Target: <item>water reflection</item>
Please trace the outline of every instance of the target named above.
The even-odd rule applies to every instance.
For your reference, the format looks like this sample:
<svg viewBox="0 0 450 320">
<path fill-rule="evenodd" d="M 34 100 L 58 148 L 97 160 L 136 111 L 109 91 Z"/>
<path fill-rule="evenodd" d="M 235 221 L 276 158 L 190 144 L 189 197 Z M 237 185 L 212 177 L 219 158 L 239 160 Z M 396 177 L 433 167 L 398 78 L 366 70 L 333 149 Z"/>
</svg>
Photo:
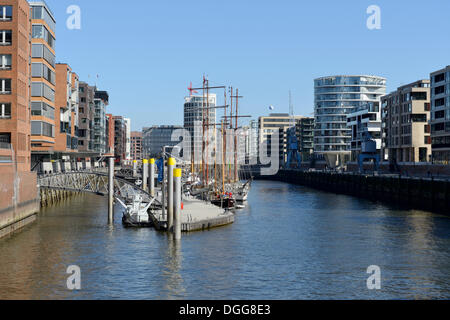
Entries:
<svg viewBox="0 0 450 320">
<path fill-rule="evenodd" d="M 182 241 L 175 241 L 171 235 L 167 235 L 168 246 L 166 251 L 162 253 L 164 256 L 164 263 L 165 267 L 162 272 L 163 272 L 164 283 L 163 290 L 164 295 L 161 296 L 160 299 L 167 299 L 171 300 L 176 299 L 181 299 L 185 298 L 186 291 L 184 287 L 184 282 L 181 273 L 180 273 L 182 265 L 182 250 L 181 252 L 182 245 Z"/>
</svg>

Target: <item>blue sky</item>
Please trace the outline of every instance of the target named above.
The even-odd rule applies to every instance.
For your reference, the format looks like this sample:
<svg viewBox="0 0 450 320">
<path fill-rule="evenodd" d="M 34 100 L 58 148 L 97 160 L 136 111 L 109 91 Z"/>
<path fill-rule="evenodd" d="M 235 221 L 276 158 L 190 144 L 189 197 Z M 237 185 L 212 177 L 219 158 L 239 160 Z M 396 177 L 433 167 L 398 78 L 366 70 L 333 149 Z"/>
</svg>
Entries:
<svg viewBox="0 0 450 320">
<path fill-rule="evenodd" d="M 338 74 L 372 74 L 387 77 L 388 92 L 403 84 L 429 77 L 429 73 L 450 64 L 449 18 L 450 1 L 444 0 L 417 1 L 413 0 L 361 0 L 285 1 L 281 0 L 175 1 L 130 0 L 125 2 L 110 0 L 46 0 L 57 18 L 56 43 L 57 61 L 69 63 L 82 80 L 95 84 L 110 94 L 110 113 L 131 117 L 133 130 L 139 130 L 144 126 L 164 124 L 183 124 L 183 102 L 190 81 L 196 86 L 201 85 L 202 75 L 207 74 L 212 84 L 237 86 L 244 97 L 241 103 L 242 112 L 257 117 L 269 113 L 268 105 L 275 105 L 275 112 L 288 112 L 288 91 L 292 91 L 295 113 L 307 116 L 313 114 L 313 79 L 322 76 Z M 74 4 L 81 7 L 81 30 L 66 29 L 67 7 Z M 381 30 L 368 30 L 366 8 L 374 4 L 381 8 Z"/>
</svg>

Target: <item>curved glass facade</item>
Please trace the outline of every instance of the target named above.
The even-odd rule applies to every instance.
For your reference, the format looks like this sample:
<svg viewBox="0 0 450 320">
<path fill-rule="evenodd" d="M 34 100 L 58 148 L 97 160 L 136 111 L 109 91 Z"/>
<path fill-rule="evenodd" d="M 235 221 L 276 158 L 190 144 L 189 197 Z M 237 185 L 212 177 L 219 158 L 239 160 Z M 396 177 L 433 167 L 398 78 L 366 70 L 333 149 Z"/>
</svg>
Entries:
<svg viewBox="0 0 450 320">
<path fill-rule="evenodd" d="M 386 94 L 386 79 L 381 77 L 373 76 L 330 76 L 319 78 L 314 80 L 315 90 L 315 126 L 314 149 L 316 153 L 322 154 L 330 152 L 337 152 L 341 153 L 350 152 L 351 133 L 351 129 L 347 127 L 347 115 L 355 110 L 371 101 L 379 101 L 381 97 Z"/>
</svg>

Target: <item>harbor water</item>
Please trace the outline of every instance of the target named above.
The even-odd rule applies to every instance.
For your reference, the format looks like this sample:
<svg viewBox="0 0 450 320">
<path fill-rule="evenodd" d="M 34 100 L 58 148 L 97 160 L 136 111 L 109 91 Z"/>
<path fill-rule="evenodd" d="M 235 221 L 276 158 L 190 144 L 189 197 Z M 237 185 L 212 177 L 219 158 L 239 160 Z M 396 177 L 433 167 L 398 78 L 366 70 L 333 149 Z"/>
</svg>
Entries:
<svg viewBox="0 0 450 320">
<path fill-rule="evenodd" d="M 122 227 L 120 207 L 116 207 L 115 226 L 107 226 L 108 209 L 107 198 L 91 194 L 81 194 L 42 211 L 35 222 L 14 235 L 0 240 L 0 299 L 450 299 L 450 217 L 421 211 L 406 210 L 348 196 L 332 194 L 279 182 L 254 181 L 246 209 L 237 211 L 235 224 L 207 231 L 184 234 L 181 243 L 175 243 L 169 235 L 150 229 L 126 229 Z M 81 290 L 70 291 L 67 287 L 67 267 L 79 266 L 81 273 Z M 381 290 L 369 290 L 367 286 L 367 268 L 373 265 L 379 266 L 381 273 Z"/>
</svg>

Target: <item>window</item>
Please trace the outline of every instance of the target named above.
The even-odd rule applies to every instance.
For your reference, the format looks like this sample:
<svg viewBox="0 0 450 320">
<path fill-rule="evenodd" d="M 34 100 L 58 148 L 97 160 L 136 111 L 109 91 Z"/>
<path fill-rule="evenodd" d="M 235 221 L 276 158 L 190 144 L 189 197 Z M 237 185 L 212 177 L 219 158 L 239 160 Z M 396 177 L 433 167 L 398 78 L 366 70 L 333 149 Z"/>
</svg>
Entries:
<svg viewBox="0 0 450 320">
<path fill-rule="evenodd" d="M 441 73 L 443 74 L 436 75 L 434 78 L 434 82 L 437 83 L 445 80 L 445 73 Z"/>
<path fill-rule="evenodd" d="M 445 117 L 445 112 L 446 111 L 443 110 L 435 112 L 435 119 L 440 119 Z"/>
<path fill-rule="evenodd" d="M 41 25 L 33 25 L 32 28 L 32 38 L 35 39 L 44 39 L 52 49 L 54 49 L 55 41 L 55 39 L 47 29 L 45 26 Z"/>
<path fill-rule="evenodd" d="M 54 98 L 55 94 L 54 90 L 47 85 L 47 84 L 39 82 L 33 82 L 31 88 L 31 96 L 34 97 L 44 97 L 50 101 L 54 102 Z"/>
<path fill-rule="evenodd" d="M 11 133 L 0 133 L 0 143 L 10 144 L 11 142 Z"/>
<path fill-rule="evenodd" d="M 32 9 L 32 19 L 44 20 L 53 32 L 55 29 L 55 21 L 52 16 L 47 10 L 45 7 L 41 6 L 33 6 Z"/>
<path fill-rule="evenodd" d="M 12 43 L 12 31 L 10 30 L 0 30 L 0 45 L 7 46 L 11 45 Z"/>
<path fill-rule="evenodd" d="M 32 77 L 41 77 L 53 84 L 55 84 L 55 72 L 54 72 L 46 65 L 42 63 L 32 63 Z"/>
<path fill-rule="evenodd" d="M 11 21 L 12 19 L 12 6 L 10 6 L 0 5 L 0 21 Z"/>
<path fill-rule="evenodd" d="M 0 21 L 11 21 L 12 19 L 12 6 L 0 6 Z"/>
<path fill-rule="evenodd" d="M 40 121 L 31 121 L 31 135 L 34 136 L 41 136 L 54 137 L 54 126 L 48 123 Z"/>
<path fill-rule="evenodd" d="M 11 94 L 11 79 L 0 79 L 0 94 Z"/>
<path fill-rule="evenodd" d="M 6 70 L 10 70 L 12 66 L 11 61 L 12 63 L 12 55 L 8 54 L 0 54 L 0 69 Z"/>
<path fill-rule="evenodd" d="M 43 58 L 53 67 L 55 67 L 55 57 L 53 53 L 45 46 L 41 44 L 32 44 L 32 58 Z"/>
<path fill-rule="evenodd" d="M 11 105 L 10 103 L 4 104 L 6 103 L 2 103 L 0 106 L 0 119 L 10 119 L 11 117 Z"/>
<path fill-rule="evenodd" d="M 443 98 L 435 100 L 435 107 L 437 107 L 444 106 L 445 104 L 445 98 Z"/>
<path fill-rule="evenodd" d="M 434 89 L 434 94 L 437 95 L 438 95 L 445 92 L 445 86 L 440 86 L 435 88 Z"/>
<path fill-rule="evenodd" d="M 46 117 L 50 119 L 54 119 L 55 117 L 55 112 L 54 108 L 47 104 L 43 102 L 31 102 L 31 115 L 34 116 L 42 116 Z"/>
<path fill-rule="evenodd" d="M 412 122 L 427 122 L 427 115 L 425 114 L 412 114 L 411 117 Z"/>
</svg>

